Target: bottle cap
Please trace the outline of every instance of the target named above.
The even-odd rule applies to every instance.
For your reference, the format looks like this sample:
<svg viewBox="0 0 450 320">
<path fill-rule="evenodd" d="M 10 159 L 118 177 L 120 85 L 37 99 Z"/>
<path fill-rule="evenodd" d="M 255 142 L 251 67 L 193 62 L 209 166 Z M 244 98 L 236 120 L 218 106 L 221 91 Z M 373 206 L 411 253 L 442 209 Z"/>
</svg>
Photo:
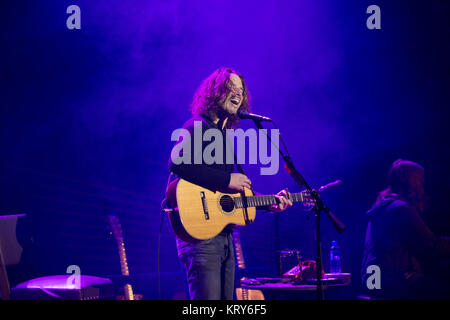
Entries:
<svg viewBox="0 0 450 320">
<path fill-rule="evenodd" d="M 334 240 L 331 242 L 332 247 L 333 246 L 337 246 L 338 245 L 338 241 Z"/>
</svg>

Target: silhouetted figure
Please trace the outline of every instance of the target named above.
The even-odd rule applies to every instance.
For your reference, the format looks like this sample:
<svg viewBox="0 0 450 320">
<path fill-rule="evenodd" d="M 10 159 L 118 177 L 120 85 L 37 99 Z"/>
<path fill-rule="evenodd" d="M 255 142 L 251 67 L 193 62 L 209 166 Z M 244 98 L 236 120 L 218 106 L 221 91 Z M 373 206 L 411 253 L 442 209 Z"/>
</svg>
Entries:
<svg viewBox="0 0 450 320">
<path fill-rule="evenodd" d="M 368 220 L 362 266 L 362 285 L 368 295 L 375 298 L 392 299 L 433 299 L 449 297 L 449 277 L 450 239 L 434 235 L 426 225 L 419 214 L 423 212 L 425 195 L 424 190 L 424 169 L 418 164 L 411 161 L 398 159 L 392 165 L 388 174 L 388 185 L 386 189 L 380 192 L 375 203 L 367 213 Z M 371 265 L 379 266 L 381 274 L 381 289 L 368 290 L 366 280 L 371 275 L 366 273 L 367 267 Z"/>
</svg>

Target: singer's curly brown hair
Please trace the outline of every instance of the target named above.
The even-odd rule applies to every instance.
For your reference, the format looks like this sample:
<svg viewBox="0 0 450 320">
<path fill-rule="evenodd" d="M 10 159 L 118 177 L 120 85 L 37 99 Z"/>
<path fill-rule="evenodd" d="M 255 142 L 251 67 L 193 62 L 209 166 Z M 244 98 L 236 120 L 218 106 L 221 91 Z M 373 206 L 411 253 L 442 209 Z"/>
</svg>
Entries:
<svg viewBox="0 0 450 320">
<path fill-rule="evenodd" d="M 195 115 L 203 115 L 211 118 L 211 112 L 218 114 L 221 107 L 218 102 L 225 98 L 226 98 L 230 91 L 229 82 L 230 84 L 230 76 L 233 74 L 237 75 L 241 79 L 243 87 L 243 98 L 239 110 L 246 111 L 250 111 L 250 95 L 243 76 L 231 68 L 224 67 L 220 67 L 204 80 L 199 87 L 194 95 L 191 105 L 191 112 Z M 236 115 L 232 115 L 228 117 L 225 129 L 236 127 L 239 121 L 239 117 Z"/>
</svg>

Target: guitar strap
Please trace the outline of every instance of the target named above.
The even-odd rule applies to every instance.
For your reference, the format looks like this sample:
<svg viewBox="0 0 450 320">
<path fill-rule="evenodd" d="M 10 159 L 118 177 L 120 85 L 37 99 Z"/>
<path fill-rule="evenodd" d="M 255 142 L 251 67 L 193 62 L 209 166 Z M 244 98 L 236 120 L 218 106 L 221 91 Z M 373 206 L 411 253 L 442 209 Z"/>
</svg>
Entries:
<svg viewBox="0 0 450 320">
<path fill-rule="evenodd" d="M 234 158 L 235 164 L 237 168 L 238 172 L 245 175 L 245 173 L 242 166 L 241 165 L 238 161 L 237 158 L 236 154 L 234 154 Z"/>
<path fill-rule="evenodd" d="M 242 191 L 241 193 L 242 195 L 243 205 L 244 219 L 246 224 L 250 224 L 251 223 L 248 215 L 247 208 L 246 197 L 244 193 Z M 234 158 L 235 162 L 238 172 L 245 175 L 243 168 L 239 162 L 238 162 L 236 154 L 234 154 Z M 252 187 L 251 190 L 254 195 L 255 193 Z"/>
<path fill-rule="evenodd" d="M 245 173 L 243 169 L 243 168 L 239 162 L 238 164 L 237 158 L 238 157 L 234 154 L 235 163 L 238 171 L 240 171 L 238 172 L 245 175 Z"/>
</svg>

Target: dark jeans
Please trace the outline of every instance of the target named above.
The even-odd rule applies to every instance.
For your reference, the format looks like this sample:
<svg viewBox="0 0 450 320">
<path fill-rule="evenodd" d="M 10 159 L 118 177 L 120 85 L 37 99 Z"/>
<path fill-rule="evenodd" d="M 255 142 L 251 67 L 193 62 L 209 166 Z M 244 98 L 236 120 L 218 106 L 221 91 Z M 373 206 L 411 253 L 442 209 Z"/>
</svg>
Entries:
<svg viewBox="0 0 450 320">
<path fill-rule="evenodd" d="M 221 234 L 211 239 L 192 242 L 185 242 L 177 238 L 177 244 L 178 254 L 185 268 L 190 298 L 192 300 L 232 300 L 234 292 L 234 283 L 235 263 L 232 233 Z"/>
</svg>

